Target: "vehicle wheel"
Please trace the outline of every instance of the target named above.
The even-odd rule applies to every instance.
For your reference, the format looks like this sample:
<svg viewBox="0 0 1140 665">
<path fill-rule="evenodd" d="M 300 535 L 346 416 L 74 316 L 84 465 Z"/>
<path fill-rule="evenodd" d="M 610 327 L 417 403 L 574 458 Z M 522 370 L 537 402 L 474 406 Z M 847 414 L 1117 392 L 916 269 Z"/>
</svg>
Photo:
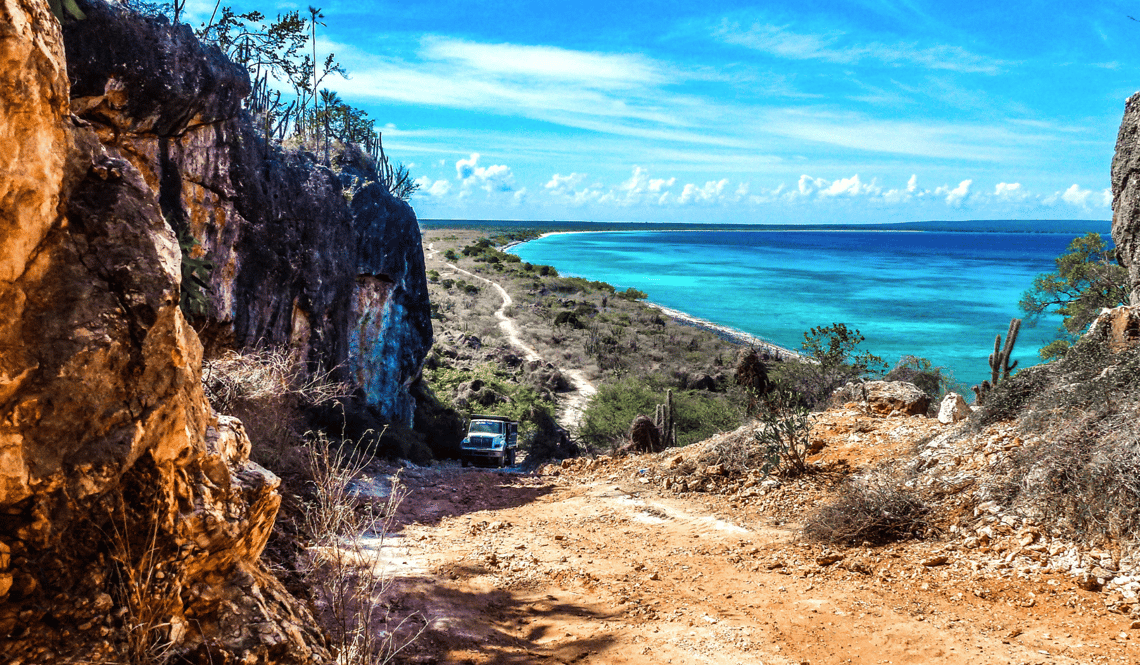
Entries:
<svg viewBox="0 0 1140 665">
<path fill-rule="evenodd" d="M 507 466 L 514 466 L 515 462 L 516 450 L 512 450 L 508 453 L 507 462 Z"/>
<path fill-rule="evenodd" d="M 469 466 L 470 462 L 466 459 L 461 459 L 461 464 L 462 468 L 465 468 Z"/>
</svg>

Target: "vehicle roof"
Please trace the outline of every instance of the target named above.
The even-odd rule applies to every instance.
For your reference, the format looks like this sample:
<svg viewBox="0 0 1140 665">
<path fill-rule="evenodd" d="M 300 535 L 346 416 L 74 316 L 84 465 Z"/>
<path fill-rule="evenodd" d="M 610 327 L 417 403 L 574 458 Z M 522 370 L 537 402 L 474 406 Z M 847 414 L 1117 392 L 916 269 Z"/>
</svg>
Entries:
<svg viewBox="0 0 1140 665">
<path fill-rule="evenodd" d="M 488 420 L 506 422 L 513 422 L 509 417 L 494 415 L 472 415 L 471 418 L 472 421 L 477 420 Z"/>
</svg>

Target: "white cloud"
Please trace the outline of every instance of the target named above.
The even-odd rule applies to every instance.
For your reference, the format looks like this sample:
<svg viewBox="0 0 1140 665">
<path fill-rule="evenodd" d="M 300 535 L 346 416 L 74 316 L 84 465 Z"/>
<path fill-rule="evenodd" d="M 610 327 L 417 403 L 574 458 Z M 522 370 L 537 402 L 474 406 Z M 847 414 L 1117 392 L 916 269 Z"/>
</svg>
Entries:
<svg viewBox="0 0 1140 665">
<path fill-rule="evenodd" d="M 514 177 L 509 167 L 502 165 L 478 166 L 479 153 L 472 153 L 469 158 L 458 160 L 455 165 L 457 176 L 466 192 L 475 187 L 480 187 L 489 193 L 500 192 L 509 192 L 514 190 Z"/>
<path fill-rule="evenodd" d="M 428 193 L 432 196 L 436 197 L 443 196 L 449 193 L 451 189 L 451 182 L 441 179 L 435 181 L 428 189 Z"/>
<path fill-rule="evenodd" d="M 1087 209 L 1091 206 L 1104 207 L 1111 207 L 1112 201 L 1112 195 L 1111 190 L 1107 188 L 1099 192 L 1082 188 L 1077 184 L 1073 184 L 1063 192 L 1058 192 L 1046 199 L 1044 203 L 1055 203 L 1058 199 L 1071 205 Z"/>
<path fill-rule="evenodd" d="M 995 187 L 994 196 L 999 199 L 1012 200 L 1018 200 L 1026 198 L 1028 195 L 1023 192 L 1020 183 L 1012 183 L 1000 182 Z"/>
<path fill-rule="evenodd" d="M 593 86 L 624 86 L 634 83 L 656 83 L 663 80 L 658 67 L 650 60 L 638 54 L 622 54 L 575 51 L 552 46 L 512 44 L 508 43 L 490 44 L 429 35 L 422 40 L 422 55 L 429 59 L 455 62 L 465 69 L 500 75 L 576 81 Z"/>
<path fill-rule="evenodd" d="M 974 54 L 958 46 L 948 45 L 923 46 L 916 43 L 880 40 L 861 40 L 850 38 L 844 31 L 833 28 L 803 31 L 794 29 L 790 24 L 779 24 L 761 19 L 746 27 L 737 22 L 725 19 L 713 29 L 713 36 L 726 43 L 748 48 L 786 59 L 803 60 L 819 60 L 845 65 L 850 65 L 870 61 L 889 66 L 911 65 L 929 69 L 995 74 L 1002 62 Z"/>
<path fill-rule="evenodd" d="M 960 206 L 965 199 L 970 195 L 970 188 L 973 182 L 970 178 L 960 182 L 958 186 L 952 189 L 947 186 L 937 188 L 934 192 L 937 195 L 944 195 L 947 204 L 955 207 Z"/>
<path fill-rule="evenodd" d="M 685 205 L 692 203 L 701 203 L 716 202 L 720 200 L 729 182 L 727 178 L 716 181 L 707 181 L 704 186 L 698 186 L 691 183 L 685 185 L 681 194 L 678 198 L 678 204 Z"/>
<path fill-rule="evenodd" d="M 587 174 L 574 172 L 569 175 L 565 176 L 558 174 L 553 174 L 550 180 L 543 186 L 553 195 L 565 195 L 573 193 L 574 189 L 579 185 L 587 178 Z"/>
<path fill-rule="evenodd" d="M 907 183 L 906 192 L 914 192 L 917 187 L 917 175 L 913 173 Z"/>
</svg>

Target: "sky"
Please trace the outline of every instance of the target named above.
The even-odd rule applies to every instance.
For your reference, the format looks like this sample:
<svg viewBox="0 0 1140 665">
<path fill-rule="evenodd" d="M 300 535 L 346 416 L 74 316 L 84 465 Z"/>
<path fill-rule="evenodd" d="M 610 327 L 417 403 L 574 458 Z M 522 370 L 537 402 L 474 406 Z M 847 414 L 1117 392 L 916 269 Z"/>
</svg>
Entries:
<svg viewBox="0 0 1140 665">
<path fill-rule="evenodd" d="M 1125 100 L 1140 87 L 1140 21 L 1140 3 L 880 0 L 769 2 L 487 2 L 428 0 L 402 3 L 334 0 L 319 3 L 325 17 L 316 42 L 319 54 L 334 53 L 349 77 L 328 79 L 326 86 L 377 120 L 388 156 L 409 166 L 421 187 L 411 201 L 420 218 L 769 223 L 841 223 L 976 219 L 1110 219 L 1110 164 Z M 233 7 L 272 15 L 308 5 L 254 0 Z M 190 0 L 191 24 L 208 17 L 214 3 Z"/>
</svg>

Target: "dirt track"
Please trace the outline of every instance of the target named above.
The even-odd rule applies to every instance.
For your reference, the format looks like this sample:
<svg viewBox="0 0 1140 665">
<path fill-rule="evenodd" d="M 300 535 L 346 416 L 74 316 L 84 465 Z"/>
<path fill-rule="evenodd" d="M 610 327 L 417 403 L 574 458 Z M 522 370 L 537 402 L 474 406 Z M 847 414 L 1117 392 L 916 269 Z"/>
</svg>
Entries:
<svg viewBox="0 0 1140 665">
<path fill-rule="evenodd" d="M 605 478 L 532 476 L 501 472 L 440 467 L 404 472 L 412 492 L 400 514 L 402 549 L 392 565 L 400 576 L 396 613 L 423 612 L 429 629 L 402 657 L 408 662 L 467 663 L 949 663 L 1057 663 L 1140 662 L 1140 653 L 1128 635 L 1129 619 L 1097 610 L 1097 593 L 1075 589 L 1071 579 L 979 581 L 944 567 L 922 565 L 932 545 L 847 550 L 839 562 L 829 563 L 828 552 L 793 541 L 793 529 L 775 527 L 749 503 L 711 495 L 675 495 L 638 482 L 635 474 Z M 956 559 L 970 553 L 947 551 Z"/>
<path fill-rule="evenodd" d="M 573 389 L 560 396 L 557 417 L 558 423 L 570 432 L 576 432 L 590 398 L 597 392 L 595 387 L 586 377 L 585 373 L 577 369 L 559 368 L 570 383 Z M 447 262 L 442 264 L 454 274 L 461 274 L 488 284 L 493 288 L 502 300 L 500 307 L 494 312 L 494 316 L 510 345 L 520 352 L 527 361 L 546 361 L 535 349 L 523 340 L 518 327 L 506 313 L 514 302 L 509 294 L 500 284 Z M 433 244 L 428 244 L 425 248 L 429 259 L 438 260 Z"/>
</svg>

